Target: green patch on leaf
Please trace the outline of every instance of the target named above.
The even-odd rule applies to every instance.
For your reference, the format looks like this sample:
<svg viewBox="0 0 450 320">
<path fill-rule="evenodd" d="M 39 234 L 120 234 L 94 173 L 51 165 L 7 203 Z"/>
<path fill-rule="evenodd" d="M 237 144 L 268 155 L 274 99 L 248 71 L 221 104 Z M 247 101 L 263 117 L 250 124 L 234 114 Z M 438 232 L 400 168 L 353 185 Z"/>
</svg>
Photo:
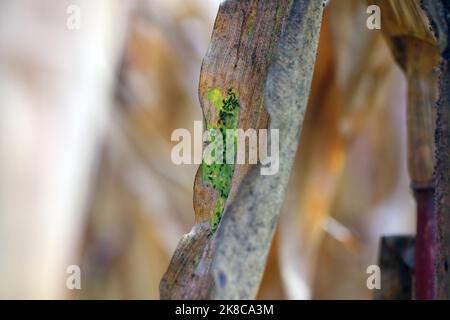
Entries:
<svg viewBox="0 0 450 320">
<path fill-rule="evenodd" d="M 208 101 L 214 106 L 216 110 L 216 114 L 219 114 L 219 110 L 221 109 L 223 105 L 223 101 L 222 97 L 221 90 L 217 88 L 216 88 L 209 90 L 207 96 L 208 94 Z"/>
<path fill-rule="evenodd" d="M 216 206 L 213 214 L 211 217 L 210 224 L 212 232 L 214 232 L 217 228 L 220 222 L 222 216 L 224 203 L 223 204 L 224 201 L 222 197 L 220 197 L 216 203 Z"/>
<path fill-rule="evenodd" d="M 208 122 L 207 125 L 208 130 L 213 129 L 219 129 L 223 139 L 226 141 L 222 150 L 222 155 L 223 163 L 217 163 L 213 162 L 210 164 L 203 162 L 201 167 L 202 173 L 202 181 L 217 191 L 217 199 L 215 209 L 210 221 L 211 232 L 215 232 L 221 219 L 225 204 L 231 188 L 231 183 L 234 172 L 235 164 L 226 164 L 227 152 L 231 152 L 234 158 L 236 154 L 237 144 L 236 132 L 233 132 L 232 143 L 228 143 L 230 139 L 227 136 L 227 129 L 236 129 L 238 120 L 239 110 L 240 109 L 237 92 L 231 88 L 227 91 L 227 96 L 222 99 L 222 95 L 220 90 L 216 88 L 208 91 L 208 101 L 215 106 L 218 120 L 216 124 Z M 210 142 L 214 144 L 214 139 Z"/>
</svg>

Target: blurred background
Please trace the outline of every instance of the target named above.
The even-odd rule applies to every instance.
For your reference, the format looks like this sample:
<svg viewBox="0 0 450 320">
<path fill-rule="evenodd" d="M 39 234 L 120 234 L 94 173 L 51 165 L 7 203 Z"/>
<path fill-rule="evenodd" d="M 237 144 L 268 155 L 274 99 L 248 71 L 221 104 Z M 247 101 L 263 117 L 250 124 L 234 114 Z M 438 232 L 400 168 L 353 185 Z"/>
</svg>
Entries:
<svg viewBox="0 0 450 320">
<path fill-rule="evenodd" d="M 0 298 L 115 299 L 158 299 L 160 280 L 180 239 L 194 224 L 193 183 L 197 165 L 174 165 L 170 159 L 172 130 L 185 127 L 193 133 L 193 121 L 202 119 L 197 92 L 201 60 L 208 46 L 220 0 L 95 0 L 1 0 L 0 5 Z M 406 163 L 406 82 L 380 32 L 366 29 L 366 2 L 361 0 L 331 0 L 326 8 L 311 94 L 298 152 L 287 195 L 258 296 L 262 299 L 371 299 L 373 292 L 366 288 L 367 266 L 376 263 L 380 235 L 415 233 L 415 205 L 410 194 Z M 66 286 L 69 265 L 79 265 L 81 272 L 81 290 L 69 290 Z"/>
</svg>

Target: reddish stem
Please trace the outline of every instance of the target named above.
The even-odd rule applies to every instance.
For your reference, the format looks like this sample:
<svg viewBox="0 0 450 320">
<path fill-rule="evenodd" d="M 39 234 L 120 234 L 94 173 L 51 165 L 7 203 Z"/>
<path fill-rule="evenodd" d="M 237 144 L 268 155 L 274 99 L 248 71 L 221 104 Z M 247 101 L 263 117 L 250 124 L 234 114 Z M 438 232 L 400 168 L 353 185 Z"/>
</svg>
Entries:
<svg viewBox="0 0 450 320">
<path fill-rule="evenodd" d="M 434 201 L 434 187 L 413 187 L 417 205 L 417 229 L 415 249 L 415 298 L 418 300 L 430 300 L 435 298 L 435 257 L 434 253 L 435 251 L 437 224 Z"/>
</svg>

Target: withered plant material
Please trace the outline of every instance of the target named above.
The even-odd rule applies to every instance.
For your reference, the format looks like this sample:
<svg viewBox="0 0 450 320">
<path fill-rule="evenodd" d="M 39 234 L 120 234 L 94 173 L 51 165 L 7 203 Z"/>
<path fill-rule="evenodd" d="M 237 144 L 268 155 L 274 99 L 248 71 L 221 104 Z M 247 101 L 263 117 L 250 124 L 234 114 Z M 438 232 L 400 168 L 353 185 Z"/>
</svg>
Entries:
<svg viewBox="0 0 450 320">
<path fill-rule="evenodd" d="M 280 171 L 272 176 L 261 176 L 259 164 L 251 167 L 245 165 L 232 167 L 232 180 L 228 185 L 230 167 L 205 168 L 210 173 L 206 178 L 202 171 L 204 165 L 199 169 L 194 186 L 194 207 L 196 215 L 196 224 L 191 232 L 182 239 L 160 286 L 161 298 L 195 299 L 202 298 L 254 298 L 257 292 L 280 209 L 284 196 L 308 97 L 315 58 L 323 6 L 320 1 L 308 0 L 276 1 L 240 1 L 228 0 L 221 4 L 214 29 L 211 45 L 203 62 L 199 90 L 199 96 L 205 118 L 206 125 L 224 125 L 218 121 L 225 106 L 232 112 L 231 126 L 239 128 L 266 128 L 270 117 L 270 129 L 280 129 Z"/>
<path fill-rule="evenodd" d="M 408 82 L 407 128 L 408 138 L 408 168 L 412 187 L 417 204 L 416 266 L 415 270 L 416 282 L 415 294 L 417 299 L 433 299 L 435 290 L 434 285 L 435 263 L 434 258 L 436 226 L 436 217 L 434 207 L 434 182 L 433 178 L 434 164 L 434 152 L 435 110 L 434 106 L 436 98 L 437 78 L 436 67 L 439 62 L 439 52 L 436 39 L 430 28 L 429 20 L 421 8 L 420 0 L 409 1 L 393 0 L 380 0 L 373 2 L 380 6 L 382 13 L 382 30 L 391 48 L 393 55 L 405 74 Z"/>
<path fill-rule="evenodd" d="M 438 41 L 438 45 L 441 58 L 440 70 L 439 93 L 439 99 L 437 105 L 436 136 L 436 163 L 435 176 L 436 198 L 436 210 L 438 225 L 437 237 L 436 266 L 436 275 L 435 279 L 436 289 L 436 298 L 441 299 L 450 299 L 450 274 L 449 270 L 450 254 L 450 29 L 450 1 L 446 0 L 430 1 L 432 0 L 423 0 L 423 7 L 430 19 L 434 31 Z"/>
<path fill-rule="evenodd" d="M 422 11 L 420 5 L 420 0 L 407 1 L 395 0 L 377 0 L 372 2 L 380 6 L 382 14 L 382 30 L 391 48 L 394 57 L 399 65 L 404 71 L 408 81 L 408 107 L 407 111 L 408 127 L 408 166 L 411 179 L 414 184 L 420 186 L 429 186 L 433 181 L 434 158 L 434 106 L 437 76 L 434 70 L 439 61 L 439 57 L 437 45 L 435 38 L 429 27 L 428 19 Z"/>
<path fill-rule="evenodd" d="M 268 115 L 264 107 L 262 94 L 273 49 L 277 40 L 289 1 L 276 1 L 269 3 L 263 3 L 256 1 L 226 1 L 221 4 L 216 20 L 210 46 L 202 65 L 199 88 L 199 98 L 207 128 L 218 124 L 220 111 L 223 110 L 224 100 L 230 102 L 229 96 L 234 96 L 234 118 L 238 120 L 232 124 L 240 128 L 267 128 Z M 222 178 L 210 175 L 226 167 L 219 166 L 214 168 L 202 165 L 197 173 L 194 185 L 194 207 L 196 224 L 191 233 L 185 236 L 179 244 L 168 270 L 161 283 L 161 298 L 207 298 L 210 280 L 208 273 L 212 254 L 211 237 L 214 233 L 227 201 L 231 200 L 236 192 L 238 182 L 248 169 L 246 165 L 227 167 L 233 176 L 228 175 Z M 217 187 L 218 182 L 226 187 Z"/>
<path fill-rule="evenodd" d="M 294 299 L 316 298 L 325 299 L 340 297 L 370 297 L 370 293 L 365 284 L 366 274 L 365 269 L 371 260 L 362 258 L 367 254 L 367 240 L 362 242 L 357 236 L 358 227 L 354 217 L 363 215 L 366 220 L 370 209 L 392 193 L 392 186 L 396 184 L 396 167 L 392 163 L 396 156 L 387 156 L 393 144 L 385 143 L 387 137 L 389 142 L 393 142 L 393 133 L 389 123 L 382 123 L 382 115 L 393 109 L 386 101 L 387 92 L 392 85 L 394 64 L 382 35 L 366 28 L 366 4 L 361 0 L 330 1 L 325 12 L 321 30 L 318 58 L 315 68 L 311 94 L 305 116 L 297 161 L 293 171 L 298 182 L 289 188 L 289 193 L 295 193 L 281 217 L 281 251 L 284 286 Z M 367 128 L 371 128 L 377 138 L 364 140 L 371 152 L 368 156 L 371 166 L 388 165 L 371 180 L 369 188 L 347 182 L 357 170 L 347 168 L 356 142 L 367 135 Z M 352 200 L 340 207 L 338 203 L 342 193 L 349 193 Z M 344 236 L 337 229 L 347 231 Z M 378 127 L 373 124 L 380 120 Z M 377 246 L 378 240 L 372 245 Z"/>
<path fill-rule="evenodd" d="M 111 111 L 111 121 L 101 147 L 101 159 L 97 162 L 94 187 L 90 195 L 88 218 L 86 219 L 79 264 L 82 271 L 82 290 L 70 290 L 70 298 L 93 299 L 159 299 L 159 284 L 181 235 L 192 225 L 192 213 L 185 209 L 192 207 L 192 183 L 196 170 L 194 166 L 178 166 L 169 160 L 172 144 L 170 140 L 171 132 L 176 128 L 190 128 L 201 115 L 196 92 L 191 93 L 190 87 L 198 86 L 198 73 L 204 52 L 209 44 L 214 19 L 209 10 L 210 4 L 202 0 L 177 1 L 174 7 L 167 7 L 168 0 L 130 1 L 131 6 L 127 22 L 123 29 L 127 33 L 115 85 L 115 106 Z"/>
</svg>

